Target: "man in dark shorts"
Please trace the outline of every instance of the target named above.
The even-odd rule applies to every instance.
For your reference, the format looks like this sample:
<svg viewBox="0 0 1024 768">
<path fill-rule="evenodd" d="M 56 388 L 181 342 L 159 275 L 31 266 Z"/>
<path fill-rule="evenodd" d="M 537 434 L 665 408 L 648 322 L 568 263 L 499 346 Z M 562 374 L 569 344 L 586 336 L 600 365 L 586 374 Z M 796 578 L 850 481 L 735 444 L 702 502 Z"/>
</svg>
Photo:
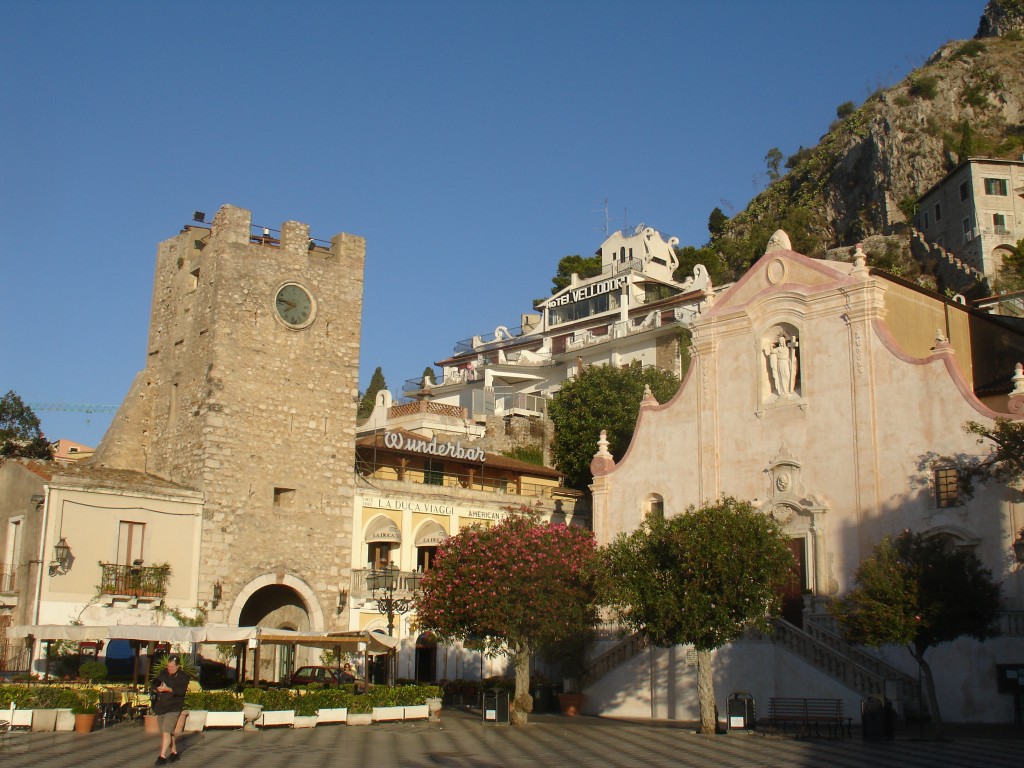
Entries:
<svg viewBox="0 0 1024 768">
<path fill-rule="evenodd" d="M 179 669 L 179 658 L 176 654 L 168 657 L 166 668 L 159 673 L 154 682 L 153 712 L 157 716 L 161 735 L 161 750 L 154 764 L 161 765 L 178 760 L 179 756 L 176 749 L 175 731 L 179 717 L 182 711 L 189 680 L 187 675 Z"/>
</svg>

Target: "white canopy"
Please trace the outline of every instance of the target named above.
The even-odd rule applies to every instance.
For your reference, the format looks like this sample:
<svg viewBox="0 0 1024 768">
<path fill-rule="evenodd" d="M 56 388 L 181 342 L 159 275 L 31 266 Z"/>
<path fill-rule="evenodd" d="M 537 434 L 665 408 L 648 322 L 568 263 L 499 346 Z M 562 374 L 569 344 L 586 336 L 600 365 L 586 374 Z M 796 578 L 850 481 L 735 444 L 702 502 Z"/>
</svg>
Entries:
<svg viewBox="0 0 1024 768">
<path fill-rule="evenodd" d="M 39 640 L 70 640 L 75 641 L 128 639 L 149 642 L 190 643 L 224 643 L 245 642 L 252 639 L 262 642 L 276 644 L 293 644 L 328 648 L 336 646 L 354 646 L 365 642 L 369 651 L 385 652 L 398 646 L 398 639 L 376 631 L 322 632 L 305 632 L 263 627 L 202 626 L 196 627 L 137 625 L 83 626 L 79 625 L 19 625 L 8 628 L 7 637 L 24 638 L 30 635 Z"/>
<path fill-rule="evenodd" d="M 31 635 L 40 640 L 67 640 L 78 641 L 105 640 L 109 637 L 106 626 L 58 625 L 16 625 L 7 628 L 7 637 L 12 638 L 24 638 Z"/>
</svg>

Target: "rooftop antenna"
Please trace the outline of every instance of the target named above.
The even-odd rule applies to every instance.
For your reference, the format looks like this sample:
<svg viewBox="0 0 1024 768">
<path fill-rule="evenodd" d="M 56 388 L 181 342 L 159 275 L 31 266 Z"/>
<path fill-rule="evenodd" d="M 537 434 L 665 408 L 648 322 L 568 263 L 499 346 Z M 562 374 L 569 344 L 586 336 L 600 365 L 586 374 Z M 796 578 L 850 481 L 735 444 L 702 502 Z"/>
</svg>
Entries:
<svg viewBox="0 0 1024 768">
<path fill-rule="evenodd" d="M 597 231 L 603 231 L 605 238 L 607 238 L 609 233 L 608 197 L 603 200 L 602 208 L 596 210 L 593 212 L 603 213 L 603 227 L 598 227 L 594 229 Z"/>
<path fill-rule="evenodd" d="M 624 207 L 624 220 L 623 231 L 628 231 L 629 227 L 628 226 L 628 208 Z"/>
</svg>

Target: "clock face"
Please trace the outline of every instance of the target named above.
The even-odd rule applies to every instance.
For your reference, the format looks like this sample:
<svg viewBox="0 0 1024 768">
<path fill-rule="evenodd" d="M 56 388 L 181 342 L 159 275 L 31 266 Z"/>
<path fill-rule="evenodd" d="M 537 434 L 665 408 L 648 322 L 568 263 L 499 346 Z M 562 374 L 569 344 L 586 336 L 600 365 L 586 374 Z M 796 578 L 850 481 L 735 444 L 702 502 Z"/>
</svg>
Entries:
<svg viewBox="0 0 1024 768">
<path fill-rule="evenodd" d="M 287 283 L 278 290 L 275 300 L 275 307 L 278 315 L 285 324 L 293 328 L 304 328 L 311 324 L 313 319 L 315 306 L 311 294 L 303 287 L 295 283 Z"/>
</svg>

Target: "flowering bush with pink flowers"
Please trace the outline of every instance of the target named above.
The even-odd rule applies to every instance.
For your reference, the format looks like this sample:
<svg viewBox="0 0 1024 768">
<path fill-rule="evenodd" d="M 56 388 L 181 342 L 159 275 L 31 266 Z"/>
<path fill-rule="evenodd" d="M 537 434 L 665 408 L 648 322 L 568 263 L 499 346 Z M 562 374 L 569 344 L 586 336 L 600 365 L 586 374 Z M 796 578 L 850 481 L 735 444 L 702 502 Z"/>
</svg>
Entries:
<svg viewBox="0 0 1024 768">
<path fill-rule="evenodd" d="M 490 527 L 470 527 L 449 538 L 439 549 L 433 568 L 424 575 L 416 608 L 419 629 L 433 631 L 441 642 L 470 641 L 483 646 L 485 652 L 510 656 L 515 663 L 517 684 L 513 720 L 522 723 L 533 706 L 528 692 L 530 655 L 587 632 L 597 621 L 597 586 L 594 535 L 581 527 L 541 522 L 529 508 L 515 508 L 502 520 Z"/>
</svg>

